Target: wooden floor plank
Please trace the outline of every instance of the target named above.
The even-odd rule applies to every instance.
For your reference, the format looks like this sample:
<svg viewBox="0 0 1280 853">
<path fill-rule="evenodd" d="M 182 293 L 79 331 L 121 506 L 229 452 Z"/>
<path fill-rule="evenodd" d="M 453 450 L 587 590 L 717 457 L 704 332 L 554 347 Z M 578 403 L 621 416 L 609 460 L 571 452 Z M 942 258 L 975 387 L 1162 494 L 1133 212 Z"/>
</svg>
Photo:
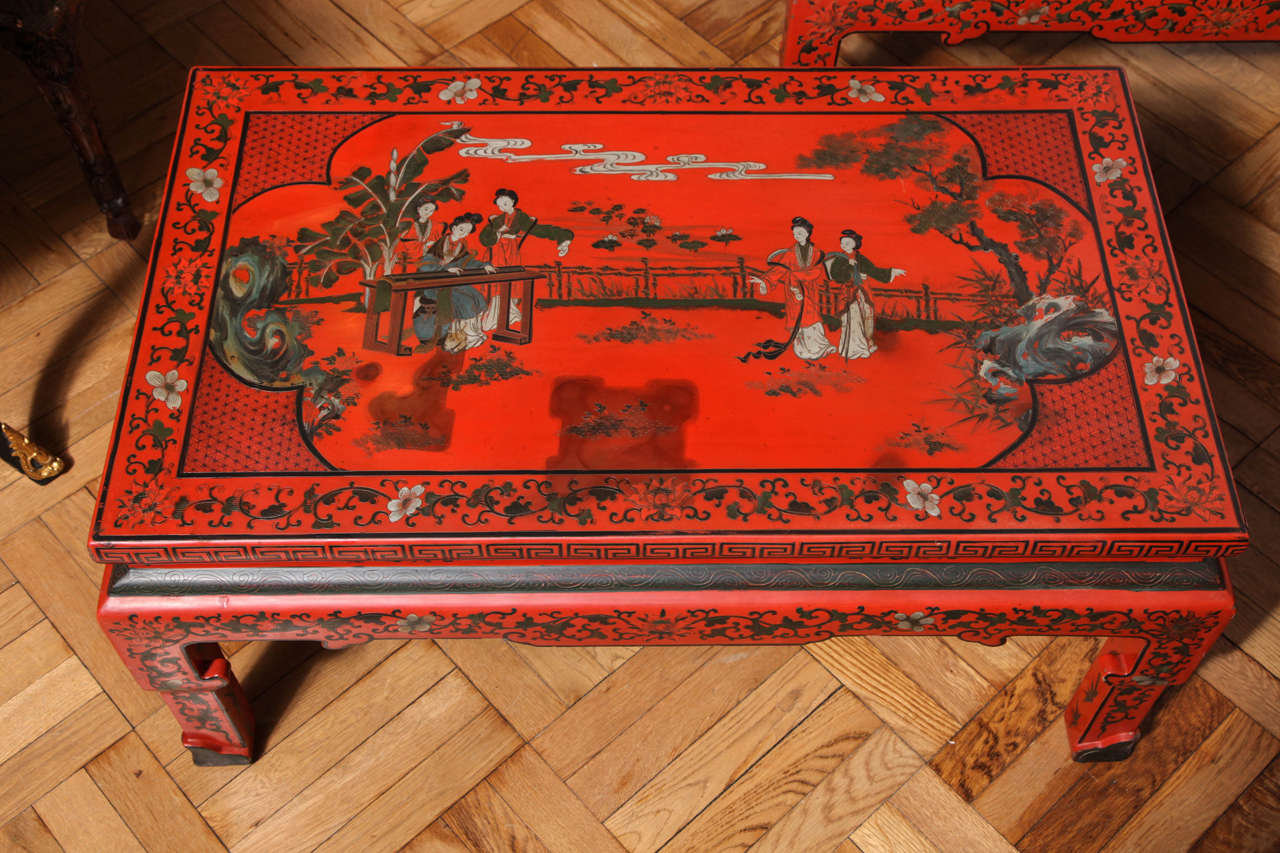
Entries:
<svg viewBox="0 0 1280 853">
<path fill-rule="evenodd" d="M 1280 742 L 1238 710 L 1232 713 L 1175 772 L 1102 849 L 1108 853 L 1149 851 L 1153 853 L 1189 847 L 1280 752 Z"/>
<path fill-rule="evenodd" d="M 605 819 L 748 694 L 797 654 L 794 648 L 786 647 L 717 649 L 709 660 L 665 696 L 567 779 L 569 785 L 595 815 Z"/>
<path fill-rule="evenodd" d="M 59 784 L 128 731 L 128 723 L 104 693 L 99 693 L 8 760 L 0 764 L 0 824 L 6 823 L 47 792 Z"/>
<path fill-rule="evenodd" d="M 568 705 L 506 641 L 494 639 L 475 640 L 446 640 L 439 643 L 440 647 L 477 687 L 486 698 L 527 739 L 535 736 L 559 716 Z"/>
<path fill-rule="evenodd" d="M 234 846 L 270 816 L 283 807 L 414 700 L 419 694 L 451 669 L 446 658 L 431 644 L 419 643 L 404 646 L 302 726 L 200 806 L 202 813 L 223 841 Z M 420 685 L 421 690 L 404 690 L 406 684 Z"/>
<path fill-rule="evenodd" d="M 641 650 L 531 741 L 551 767 L 565 779 L 572 774 L 713 656 L 713 647 L 690 647 L 672 649 L 651 647 Z"/>
<path fill-rule="evenodd" d="M 974 809 L 1009 841 L 1015 842 L 1052 809 L 1066 791 L 1088 773 L 1088 766 L 1074 761 L 1062 723 L 1056 722 L 1047 727 L 1011 762 L 1005 770 L 973 800 Z"/>
<path fill-rule="evenodd" d="M 1280 682 L 1227 638 L 1222 638 L 1196 672 L 1196 676 L 1203 679 L 1275 736 L 1280 738 Z"/>
<path fill-rule="evenodd" d="M 932 760 L 932 766 L 942 779 L 970 803 L 1060 714 L 1093 661 L 1098 645 L 1093 639 L 1059 638 L 988 703 L 976 717 L 964 726 Z"/>
<path fill-rule="evenodd" d="M 86 765 L 89 776 L 146 851 L 180 850 L 184 853 L 199 853 L 225 850 L 213 832 L 136 734 L 130 732 Z"/>
<path fill-rule="evenodd" d="M 70 853 L 88 853 L 105 850 L 118 851 L 122 853 L 145 853 L 144 848 L 85 771 L 81 770 L 70 776 L 34 804 L 35 811 L 62 848 Z"/>
<path fill-rule="evenodd" d="M 799 853 L 803 851 L 829 851 L 856 828 L 883 801 L 909 778 L 922 764 L 920 757 L 899 737 L 887 727 L 881 727 L 785 815 L 773 825 L 751 849 L 760 853 Z"/>
<path fill-rule="evenodd" d="M 614 812 L 604 823 L 632 853 L 650 853 L 662 847 L 678 830 L 775 745 L 778 740 L 835 692 L 839 683 L 822 667 L 806 655 L 795 655 Z"/>
<path fill-rule="evenodd" d="M 0 847 L 26 853 L 60 853 L 64 850 L 32 807 L 0 826 Z"/>
<path fill-rule="evenodd" d="M 311 850 L 340 828 L 352 813 L 371 803 L 489 707 L 461 673 L 454 669 L 399 713 L 267 819 L 256 824 L 234 846 L 239 851 L 273 851 L 291 847 Z M 222 837 L 229 837 L 220 829 Z"/>
<path fill-rule="evenodd" d="M 497 768 L 487 779 L 493 788 L 548 849 L 556 853 L 589 850 L 601 853 L 622 853 L 623 848 L 532 747 L 525 747 Z"/>
<path fill-rule="evenodd" d="M 4 656 L 4 648 L 41 621 L 43 617 L 39 610 L 21 585 L 15 583 L 8 586 L 0 594 L 0 659 Z M 5 667 L 0 667 L 1 672 Z"/>
<path fill-rule="evenodd" d="M 1234 712 L 1229 702 L 1201 680 L 1194 679 L 1172 693 L 1149 727 L 1139 750 L 1126 762 L 1096 766 L 1087 774 L 1079 777 L 1057 802 L 1056 806 L 1016 842 L 1023 853 L 1048 853 L 1066 848 L 1085 853 L 1102 849 L 1108 842 L 1221 724 Z M 1086 804 L 1099 803 L 1105 800 L 1107 808 L 1089 808 Z"/>
<path fill-rule="evenodd" d="M 322 851 L 343 851 L 358 848 L 364 851 L 389 851 L 397 849 L 414 837 L 482 779 L 521 745 L 520 737 L 493 708 L 488 708 L 349 822 L 318 849 Z"/>
<path fill-rule="evenodd" d="M 943 853 L 965 853 L 976 850 L 1013 853 L 1014 849 L 1005 839 L 928 766 L 922 768 L 888 800 L 900 813 L 920 829 L 922 834 Z"/>
<path fill-rule="evenodd" d="M 852 833 L 848 842 L 864 853 L 938 853 L 938 848 L 924 836 L 917 827 L 890 803 L 884 803 Z M 841 848 L 836 853 L 844 853 Z"/>
<path fill-rule="evenodd" d="M 1210 827 L 1189 849 L 1194 853 L 1231 850 L 1235 853 L 1271 853 L 1280 847 L 1280 758 L 1273 758 L 1271 762 L 1226 811 L 1222 812 Z"/>
<path fill-rule="evenodd" d="M 662 848 L 665 853 L 697 853 L 710 850 L 747 849 L 856 750 L 883 724 L 847 690 L 839 690 L 783 738 L 758 762 L 720 794 Z"/>
<path fill-rule="evenodd" d="M 921 756 L 932 756 L 947 742 L 961 724 L 890 661 L 866 638 L 838 638 L 807 646 L 805 651 L 820 662 L 882 719 L 886 720 Z"/>
</svg>

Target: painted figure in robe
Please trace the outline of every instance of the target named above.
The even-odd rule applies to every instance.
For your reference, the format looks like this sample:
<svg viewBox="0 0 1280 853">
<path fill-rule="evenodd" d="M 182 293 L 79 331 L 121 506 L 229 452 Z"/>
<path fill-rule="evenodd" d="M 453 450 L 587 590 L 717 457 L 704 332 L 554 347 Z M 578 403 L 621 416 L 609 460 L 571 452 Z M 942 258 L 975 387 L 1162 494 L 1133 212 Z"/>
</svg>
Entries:
<svg viewBox="0 0 1280 853">
<path fill-rule="evenodd" d="M 488 305 L 485 297 L 477 287 L 470 285 L 458 285 L 444 288 L 426 288 L 418 293 L 414 315 L 414 332 L 423 344 L 431 346 L 438 334 L 444 332 L 444 349 L 455 353 L 484 344 L 487 338 L 481 327 L 481 319 Z M 494 273 L 495 267 L 474 257 L 467 245 L 467 238 L 484 219 L 477 213 L 466 213 L 454 218 L 446 233 L 426 247 L 420 266 L 422 272 L 447 272 L 458 275 L 466 271 Z"/>
<path fill-rule="evenodd" d="M 887 285 L 906 271 L 898 268 L 883 268 L 870 261 L 861 252 L 863 237 L 851 228 L 841 232 L 840 251 L 828 253 L 823 262 L 836 294 L 837 313 L 841 323 L 841 332 L 837 352 L 847 359 L 868 357 L 878 349 L 874 341 L 875 312 L 873 299 L 865 281 L 870 278 Z"/>
<path fill-rule="evenodd" d="M 491 215 L 479 236 L 481 244 L 490 250 L 490 263 L 497 267 L 522 266 L 521 250 L 526 239 L 530 236 L 553 241 L 557 244 L 557 254 L 561 257 L 566 255 L 574 235 L 572 230 L 541 222 L 518 207 L 519 195 L 513 189 L 502 188 L 495 192 L 494 203 L 499 212 Z M 496 298 L 498 286 L 490 285 L 485 289 L 489 304 L 481 323 L 483 331 L 491 331 L 497 327 L 501 300 Z M 517 300 L 512 298 L 509 308 L 508 324 L 515 324 L 521 317 Z"/>
<path fill-rule="evenodd" d="M 794 245 L 776 250 L 768 256 L 768 270 L 763 277 L 750 277 L 762 296 L 774 288 L 779 289 L 784 299 L 784 328 L 788 336 L 785 341 L 761 341 L 758 350 L 741 357 L 744 362 L 752 357 L 777 358 L 789 346 L 797 357 L 806 360 L 818 360 L 836 351 L 827 337 L 820 310 L 820 297 L 827 280 L 827 270 L 824 264 L 824 252 L 812 243 L 813 223 L 799 215 L 790 221 Z"/>
</svg>

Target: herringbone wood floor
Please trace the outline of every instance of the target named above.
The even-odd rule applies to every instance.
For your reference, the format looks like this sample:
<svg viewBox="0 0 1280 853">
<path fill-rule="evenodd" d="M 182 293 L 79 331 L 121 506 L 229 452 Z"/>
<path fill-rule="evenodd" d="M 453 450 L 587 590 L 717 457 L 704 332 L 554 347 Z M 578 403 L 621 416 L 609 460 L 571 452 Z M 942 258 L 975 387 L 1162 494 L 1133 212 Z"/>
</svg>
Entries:
<svg viewBox="0 0 1280 853">
<path fill-rule="evenodd" d="M 265 754 L 252 768 L 193 768 L 158 697 L 137 689 L 94 624 L 98 569 L 82 547 L 152 235 L 127 243 L 111 241 L 89 201 L 66 141 L 18 63 L 4 58 L 0 87 L 0 415 L 70 452 L 75 468 L 43 490 L 3 470 L 0 485 L 0 848 L 46 850 L 358 849 L 608 851 L 612 850 L 979 851 L 1277 850 L 1280 846 L 1280 263 L 1280 46 L 1110 46 L 1086 37 L 995 37 L 951 49 L 919 36 L 851 39 L 846 58 L 872 64 L 1122 64 L 1130 75 L 1256 546 L 1233 564 L 1241 614 L 1197 677 L 1169 697 L 1135 756 L 1125 764 L 1081 766 L 1068 760 L 1061 709 L 1094 650 L 1093 641 L 1022 639 L 995 650 L 946 639 L 841 639 L 806 648 L 537 649 L 492 641 L 375 643 L 331 654 L 306 645 L 244 645 L 233 657 L 266 729 Z M 102 118 L 128 184 L 152 224 L 188 64 L 563 65 L 776 63 L 784 4 L 768 0 L 99 0 L 89 3 L 83 44 Z"/>
</svg>

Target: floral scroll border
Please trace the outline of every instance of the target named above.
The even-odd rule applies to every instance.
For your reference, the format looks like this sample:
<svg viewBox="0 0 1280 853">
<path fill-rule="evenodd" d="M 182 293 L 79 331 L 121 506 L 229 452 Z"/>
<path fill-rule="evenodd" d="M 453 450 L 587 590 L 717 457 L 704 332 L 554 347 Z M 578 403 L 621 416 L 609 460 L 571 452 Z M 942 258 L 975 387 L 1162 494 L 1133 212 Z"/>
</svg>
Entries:
<svg viewBox="0 0 1280 853">
<path fill-rule="evenodd" d="M 1117 72 L 1085 69 L 860 70 L 858 77 L 815 71 L 675 71 L 479 72 L 464 78 L 418 71 L 194 70 L 153 261 L 148 300 L 126 390 L 122 427 L 108 467 L 95 542 L 99 554 L 119 555 L 130 533 L 156 540 L 158 527 L 180 536 L 302 538 L 353 529 L 367 535 L 552 532 L 564 535 L 681 530 L 804 534 L 834 530 L 846 533 L 924 532 L 1034 531 L 1065 536 L 1097 529 L 1170 534 L 1183 525 L 1221 535 L 1221 555 L 1241 546 L 1239 515 L 1203 387 L 1125 88 Z M 595 110 L 625 105 L 675 112 L 737 107 L 760 110 L 841 109 L 850 111 L 1052 108 L 1075 113 L 1126 345 L 1157 462 L 1154 474 L 1117 472 L 870 475 L 849 474 L 568 476 L 554 475 L 413 478 L 336 475 L 306 485 L 235 485 L 177 476 L 179 439 L 189 407 L 183 397 L 194 375 L 230 199 L 222 177 L 232 173 L 245 110 L 342 107 L 385 111 L 390 106 L 468 115 L 515 107 Z"/>
<path fill-rule="evenodd" d="M 1280 29 L 1280 7 L 1270 0 L 1088 0 L 973 0 L 967 3 L 944 0 L 899 0 L 889 3 L 866 0 L 791 0 L 787 51 L 788 63 L 803 66 L 833 66 L 841 39 L 850 33 L 892 30 L 939 31 L 953 44 L 996 30 L 1089 32 L 1098 37 L 1114 41 L 1200 40 L 1251 40 L 1275 38 Z"/>
<path fill-rule="evenodd" d="M 850 635 L 952 636 L 994 646 L 1015 635 L 1138 637 L 1147 642 L 1136 671 L 1111 684 L 1115 692 L 1097 723 L 1099 736 L 1131 726 L 1160 691 L 1187 678 L 1226 620 L 1224 612 L 1139 608 L 1111 609 L 1034 606 L 996 610 L 929 606 L 919 610 L 857 608 L 794 607 L 726 613 L 714 608 L 642 610 L 612 609 L 585 612 L 562 609 L 522 608 L 464 611 L 441 608 L 309 612 L 280 610 L 200 615 L 144 615 L 136 612 L 103 622 L 129 666 L 154 689 L 178 694 L 174 709 L 187 723 L 183 731 L 204 730 L 223 740 L 234 741 L 209 695 L 210 685 L 187 657 L 190 644 L 261 640 L 312 640 L 332 649 L 387 638 L 498 638 L 531 644 L 803 643 Z M 1077 703 L 1092 698 L 1087 694 L 1072 701 L 1067 716 L 1086 714 Z M 1090 690 L 1095 694 L 1103 687 L 1096 677 Z"/>
</svg>

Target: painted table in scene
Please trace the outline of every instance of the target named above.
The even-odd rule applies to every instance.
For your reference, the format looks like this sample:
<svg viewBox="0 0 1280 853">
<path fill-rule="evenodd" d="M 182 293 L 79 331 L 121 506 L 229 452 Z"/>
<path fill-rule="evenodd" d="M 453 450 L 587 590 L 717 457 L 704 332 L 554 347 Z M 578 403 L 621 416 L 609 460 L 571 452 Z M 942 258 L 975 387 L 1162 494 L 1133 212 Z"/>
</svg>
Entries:
<svg viewBox="0 0 1280 853">
<path fill-rule="evenodd" d="M 366 350 L 408 355 L 413 349 L 402 343 L 406 316 L 414 296 L 424 290 L 457 286 L 501 285 L 496 294 L 490 294 L 489 300 L 495 299 L 498 323 L 491 333 L 494 340 L 522 344 L 532 341 L 532 324 L 533 286 L 535 281 L 546 278 L 545 274 L 528 272 L 522 269 L 507 269 L 489 273 L 471 273 L 391 274 L 378 279 L 361 281 L 361 286 L 377 294 L 382 288 L 386 291 L 387 305 L 384 310 L 377 297 L 366 301 L 367 308 L 362 345 Z M 513 302 L 512 287 L 520 283 L 523 305 L 530 306 L 527 317 L 518 315 L 520 301 Z M 385 336 L 379 332 L 385 314 L 387 328 Z"/>
<path fill-rule="evenodd" d="M 1280 6 L 1270 0 L 1029 0 L 1012 3 L 984 0 L 957 3 L 946 0 L 906 0 L 890 3 L 863 2 L 859 0 L 789 0 L 782 64 L 796 66 L 835 66 L 840 43 L 847 34 L 871 32 L 938 32 L 947 43 L 956 44 L 992 31 L 1035 33 L 1052 32 L 1085 32 L 1112 42 L 1264 41 L 1280 39 Z"/>
<path fill-rule="evenodd" d="M 500 637 L 537 644 L 801 643 L 847 634 L 951 635 L 990 644 L 1017 634 L 1106 636 L 1109 641 L 1066 711 L 1067 733 L 1078 758 L 1123 758 L 1160 692 L 1186 679 L 1234 612 L 1223 558 L 1245 548 L 1245 533 L 1125 83 L 1116 69 L 876 69 L 859 77 L 818 70 L 639 70 L 523 71 L 196 69 L 192 74 L 141 317 L 90 543 L 106 567 L 99 619 L 142 685 L 163 692 L 199 762 L 246 761 L 253 755 L 252 713 L 217 643 L 244 640 L 317 640 L 334 647 L 385 637 Z M 420 346 L 406 356 L 365 342 L 368 283 L 407 263 L 415 282 L 457 269 L 461 278 L 426 295 L 436 310 L 397 329 Z M 520 300 L 505 299 L 490 279 L 506 266 L 538 280 Z M 537 310 L 539 338 L 518 344 L 499 335 Z"/>
</svg>

